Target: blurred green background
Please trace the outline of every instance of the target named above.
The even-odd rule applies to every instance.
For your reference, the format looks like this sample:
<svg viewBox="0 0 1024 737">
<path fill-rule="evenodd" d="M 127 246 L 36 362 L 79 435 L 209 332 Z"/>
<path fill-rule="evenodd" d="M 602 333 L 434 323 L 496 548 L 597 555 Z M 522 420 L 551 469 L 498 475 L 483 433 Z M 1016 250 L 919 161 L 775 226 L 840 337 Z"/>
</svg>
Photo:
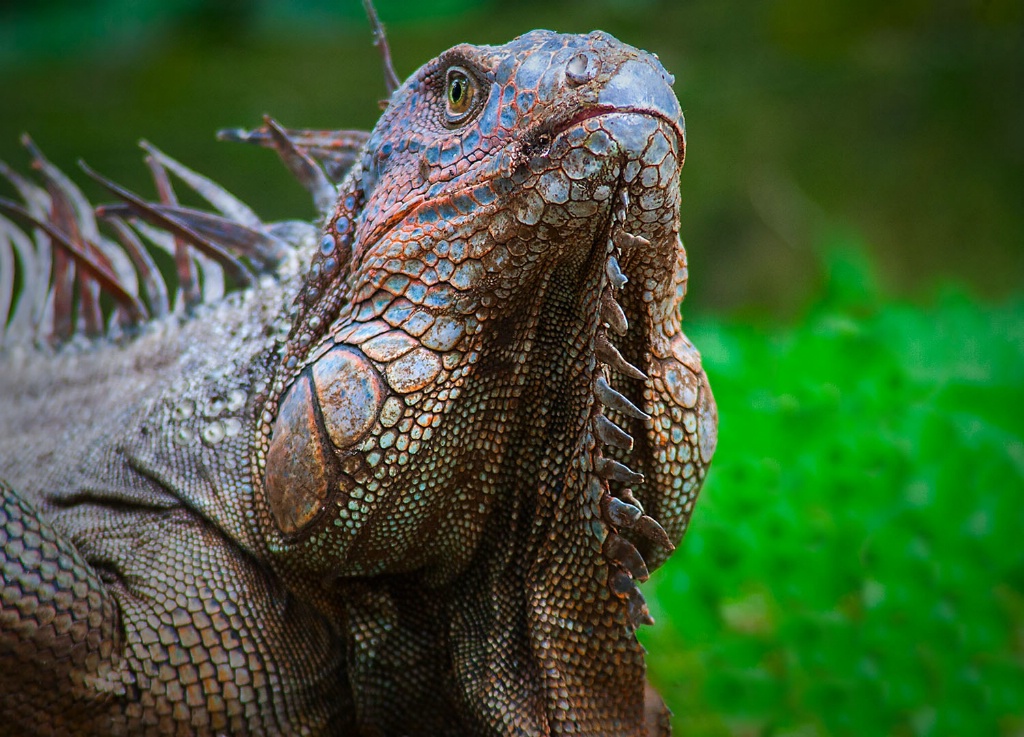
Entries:
<svg viewBox="0 0 1024 737">
<path fill-rule="evenodd" d="M 672 2 L 665 0 L 487 1 L 378 0 L 401 77 L 455 42 L 499 43 L 537 26 L 582 33 L 597 27 L 658 54 L 675 77 L 688 124 L 682 231 L 692 265 L 685 326 L 704 356 L 722 413 L 720 447 L 686 542 L 646 588 L 658 626 L 644 630 L 652 677 L 673 708 L 677 734 L 800 737 L 832 735 L 1024 735 L 1024 497 L 1024 5 L 1017 0 L 779 0 Z M 300 127 L 371 127 L 383 80 L 356 0 L 39 0 L 0 3 L 0 158 L 25 169 L 17 135 L 28 130 L 54 161 L 71 172 L 78 157 L 139 192 L 152 193 L 136 142 L 142 135 L 251 202 L 267 219 L 313 213 L 307 197 L 269 153 L 213 140 L 215 128 L 257 124 L 263 112 Z"/>
</svg>

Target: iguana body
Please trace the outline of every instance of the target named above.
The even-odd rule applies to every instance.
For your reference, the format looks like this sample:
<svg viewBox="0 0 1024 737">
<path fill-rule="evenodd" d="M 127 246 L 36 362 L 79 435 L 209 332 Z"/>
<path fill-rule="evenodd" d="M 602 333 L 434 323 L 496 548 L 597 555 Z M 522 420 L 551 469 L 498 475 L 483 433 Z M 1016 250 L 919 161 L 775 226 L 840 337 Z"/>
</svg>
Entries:
<svg viewBox="0 0 1024 737">
<path fill-rule="evenodd" d="M 249 260 L 277 261 L 275 278 L 184 314 L 167 315 L 116 341 L 76 339 L 58 349 L 11 346 L 0 363 L 0 564 L 0 734 L 641 734 L 668 730 L 659 700 L 645 698 L 644 663 L 634 628 L 649 617 L 636 586 L 681 537 L 715 445 L 716 410 L 696 352 L 680 331 L 678 307 L 686 286 L 685 256 L 678 238 L 678 173 L 684 150 L 682 117 L 667 74 L 654 58 L 600 33 L 571 37 L 538 30 L 500 47 L 459 46 L 427 64 L 398 89 L 337 190 L 310 168 L 315 149 L 270 124 L 257 137 L 275 144 L 325 207 L 324 228 L 262 228 L 214 192 L 224 218 L 273 235 L 262 240 L 178 210 L 158 177 L 163 205 L 129 205 L 179 237 L 233 246 L 245 239 Z M 75 244 L 87 243 L 93 226 L 50 181 L 48 219 Z M 54 285 L 51 333 L 71 320 Z M 254 249 L 287 242 L 283 260 Z M 83 300 L 77 322 L 95 322 Z M 121 296 L 119 320 L 136 309 Z"/>
</svg>

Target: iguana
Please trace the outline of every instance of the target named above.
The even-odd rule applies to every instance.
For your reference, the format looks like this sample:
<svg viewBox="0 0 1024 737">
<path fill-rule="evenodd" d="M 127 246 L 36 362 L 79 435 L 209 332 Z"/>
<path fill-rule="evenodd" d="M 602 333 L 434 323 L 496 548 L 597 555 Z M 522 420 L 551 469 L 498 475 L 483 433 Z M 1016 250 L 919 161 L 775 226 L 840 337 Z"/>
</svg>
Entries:
<svg viewBox="0 0 1024 737">
<path fill-rule="evenodd" d="M 260 129 L 223 134 L 274 148 L 314 195 L 322 221 L 268 224 L 214 183 L 145 143 L 159 198 L 150 203 L 85 168 L 121 201 L 93 209 L 74 184 L 26 140 L 41 186 L 3 166 L 24 201 L 0 200 L 0 326 L 8 333 L 0 362 L 0 733 L 51 735 L 619 735 L 668 734 L 667 710 L 645 682 L 644 656 L 634 630 L 651 619 L 637 586 L 682 537 L 716 443 L 717 410 L 697 352 L 681 331 L 679 308 L 687 283 L 687 262 L 678 234 L 684 123 L 672 79 L 655 57 L 599 32 L 579 36 L 535 30 L 502 46 L 456 45 L 393 88 L 373 132 L 288 130 L 268 119 Z M 173 301 L 142 237 L 173 257 L 178 277 Z M 168 172 L 207 198 L 215 213 L 179 205 Z"/>
</svg>

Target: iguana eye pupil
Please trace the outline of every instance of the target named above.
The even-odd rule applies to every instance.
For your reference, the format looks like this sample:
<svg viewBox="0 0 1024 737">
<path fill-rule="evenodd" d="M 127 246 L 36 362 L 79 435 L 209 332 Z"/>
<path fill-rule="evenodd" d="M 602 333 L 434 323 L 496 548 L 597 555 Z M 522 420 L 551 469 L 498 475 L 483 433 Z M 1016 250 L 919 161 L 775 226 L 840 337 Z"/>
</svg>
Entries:
<svg viewBox="0 0 1024 737">
<path fill-rule="evenodd" d="M 472 106 L 475 91 L 475 87 L 470 77 L 466 71 L 458 67 L 452 67 L 447 71 L 446 90 L 447 88 L 446 114 L 447 122 L 451 125 L 458 125 L 467 119 Z"/>
</svg>

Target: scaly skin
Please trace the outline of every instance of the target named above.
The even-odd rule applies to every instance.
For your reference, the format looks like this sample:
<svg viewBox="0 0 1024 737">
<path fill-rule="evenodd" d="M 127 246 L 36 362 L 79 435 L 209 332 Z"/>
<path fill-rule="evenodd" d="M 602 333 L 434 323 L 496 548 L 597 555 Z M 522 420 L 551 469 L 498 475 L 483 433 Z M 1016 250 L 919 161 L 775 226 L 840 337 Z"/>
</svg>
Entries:
<svg viewBox="0 0 1024 737">
<path fill-rule="evenodd" d="M 537 30 L 500 47 L 457 46 L 424 66 L 399 88 L 339 189 L 318 243 L 295 243 L 299 263 L 188 318 L 177 315 L 152 323 L 132 340 L 6 351 L 0 385 L 0 526 L 3 577 L 0 618 L 0 734 L 559 734 L 616 735 L 668 734 L 667 713 L 652 690 L 645 699 L 644 661 L 634 628 L 650 617 L 636 587 L 681 539 L 715 445 L 717 412 L 697 353 L 680 330 L 679 308 L 688 275 L 678 230 L 684 123 L 669 77 L 655 58 L 600 33 L 574 37 Z"/>
</svg>

